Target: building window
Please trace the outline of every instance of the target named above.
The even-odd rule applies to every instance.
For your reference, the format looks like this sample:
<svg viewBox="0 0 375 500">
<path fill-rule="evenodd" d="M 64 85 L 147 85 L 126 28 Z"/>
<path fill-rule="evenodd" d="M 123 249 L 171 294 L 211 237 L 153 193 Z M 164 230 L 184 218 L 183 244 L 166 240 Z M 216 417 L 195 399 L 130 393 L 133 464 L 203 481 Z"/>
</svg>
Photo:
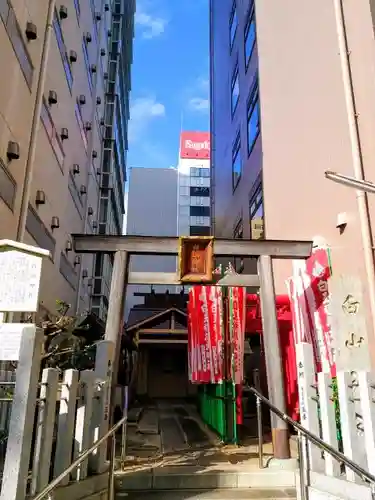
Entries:
<svg viewBox="0 0 375 500">
<path fill-rule="evenodd" d="M 5 0 L 0 2 L 0 15 L 16 56 L 25 79 L 31 90 L 34 69 L 29 55 L 18 23 L 13 9 L 7 0 Z"/>
<path fill-rule="evenodd" d="M 88 51 L 85 40 L 84 42 L 83 40 L 82 47 L 85 64 L 86 70 L 89 86 L 91 93 L 93 90 L 93 84 L 92 75 L 90 69 L 90 65 Z"/>
<path fill-rule="evenodd" d="M 206 196 L 192 196 L 190 205 L 193 206 L 204 206 L 209 207 L 210 205 L 210 198 Z"/>
<path fill-rule="evenodd" d="M 237 63 L 233 76 L 231 86 L 231 103 L 232 117 L 236 109 L 239 99 L 240 90 L 239 89 L 239 74 L 238 65 Z"/>
<path fill-rule="evenodd" d="M 202 217 L 206 216 L 206 217 L 210 215 L 210 207 L 208 206 L 190 206 L 190 216 L 202 216 Z"/>
<path fill-rule="evenodd" d="M 81 12 L 80 5 L 80 0 L 74 0 L 74 4 L 76 12 L 77 20 L 79 25 L 80 16 Z"/>
<path fill-rule="evenodd" d="M 210 218 L 206 216 L 190 216 L 190 226 L 194 227 L 195 226 L 210 226 Z"/>
<path fill-rule="evenodd" d="M 192 177 L 190 181 L 191 185 L 191 187 L 209 187 L 210 185 L 210 178 L 204 177 Z"/>
<path fill-rule="evenodd" d="M 250 238 L 255 240 L 264 238 L 264 217 L 263 198 L 262 187 L 260 184 L 251 198 L 249 202 L 249 208 L 250 230 Z"/>
<path fill-rule="evenodd" d="M 259 91 L 258 80 L 256 76 L 256 79 L 252 87 L 249 98 L 247 108 L 247 133 L 248 151 L 248 155 L 250 155 L 260 132 L 260 114 Z"/>
<path fill-rule="evenodd" d="M 71 66 L 68 58 L 67 51 L 64 40 L 60 23 L 59 18 L 57 11 L 55 13 L 53 23 L 56 38 L 61 57 L 63 64 L 67 82 L 71 92 L 73 83 L 73 78 Z"/>
<path fill-rule="evenodd" d="M 255 12 L 254 5 L 249 11 L 249 18 L 246 25 L 245 30 L 245 37 L 244 35 L 245 43 L 245 62 L 246 68 L 248 67 L 255 44 L 256 40 L 256 31 Z"/>
<path fill-rule="evenodd" d="M 80 131 L 80 133 L 86 152 L 87 152 L 88 147 L 88 143 L 83 121 L 81 111 L 78 105 L 79 104 L 76 104 L 75 109 L 75 114 Z"/>
<path fill-rule="evenodd" d="M 190 235 L 193 236 L 208 236 L 211 234 L 211 230 L 210 227 L 200 226 L 190 226 Z"/>
<path fill-rule="evenodd" d="M 241 177 L 242 169 L 241 152 L 241 148 L 240 133 L 239 131 L 232 151 L 232 183 L 233 191 L 235 190 L 238 184 Z"/>
<path fill-rule="evenodd" d="M 237 30 L 238 24 L 238 19 L 236 9 L 236 3 L 234 0 L 233 4 L 230 19 L 230 48 L 234 47 L 233 46 Z"/>
<path fill-rule="evenodd" d="M 62 171 L 63 171 L 64 162 L 65 156 L 61 140 L 52 120 L 52 118 L 48 108 L 46 102 L 43 102 L 41 113 L 41 119 L 49 140 L 59 165 Z"/>
<path fill-rule="evenodd" d="M 78 282 L 78 278 L 77 273 L 74 267 L 63 252 L 61 252 L 60 257 L 60 265 L 59 270 L 62 275 L 66 280 L 72 288 L 74 290 L 76 290 Z"/>
<path fill-rule="evenodd" d="M 193 177 L 210 177 L 210 169 L 208 168 L 200 168 L 192 167 L 190 170 L 190 176 Z"/>
<path fill-rule="evenodd" d="M 55 240 L 50 233 L 31 205 L 29 205 L 28 210 L 26 222 L 26 229 L 33 238 L 39 247 L 44 248 L 50 251 L 51 255 L 51 259 L 54 260 L 54 255 L 56 243 Z"/>
<path fill-rule="evenodd" d="M 236 225 L 233 234 L 233 238 L 236 239 L 243 239 L 243 219 L 241 218 Z M 243 257 L 234 257 L 234 265 L 235 271 L 239 274 L 243 272 L 244 268 L 244 261 Z"/>
<path fill-rule="evenodd" d="M 209 197 L 210 195 L 210 188 L 208 187 L 201 187 L 191 186 L 190 189 L 190 196 L 192 197 L 196 196 L 205 197 Z"/>
<path fill-rule="evenodd" d="M 14 208 L 15 199 L 16 195 L 16 189 L 17 187 L 16 182 L 13 177 L 8 170 L 2 159 L 0 157 L 0 197 L 5 203 L 9 208 L 12 212 Z"/>
</svg>

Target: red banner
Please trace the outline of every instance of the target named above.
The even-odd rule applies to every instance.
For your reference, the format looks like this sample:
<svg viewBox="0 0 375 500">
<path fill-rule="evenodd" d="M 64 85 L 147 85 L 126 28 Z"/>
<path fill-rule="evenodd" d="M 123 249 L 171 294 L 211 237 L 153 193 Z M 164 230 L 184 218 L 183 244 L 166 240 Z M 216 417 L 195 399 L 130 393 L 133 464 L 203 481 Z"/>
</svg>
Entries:
<svg viewBox="0 0 375 500">
<path fill-rule="evenodd" d="M 336 369 L 333 357 L 332 344 L 332 335 L 331 328 L 328 316 L 329 294 L 328 281 L 331 276 L 331 270 L 328 249 L 320 248 L 313 251 L 311 256 L 306 262 L 306 273 L 310 281 L 310 285 L 314 300 L 313 307 L 309 309 L 313 315 L 313 323 L 315 327 L 315 334 L 318 340 L 322 369 L 326 372 L 330 371 L 332 376 L 336 376 Z"/>
<path fill-rule="evenodd" d="M 193 383 L 218 383 L 222 381 L 223 375 L 223 306 L 221 288 L 212 286 L 194 286 L 189 293 L 188 313 L 189 317 L 188 322 L 188 332 L 189 380 Z"/>
<path fill-rule="evenodd" d="M 188 345 L 190 348 L 190 358 L 191 376 L 189 377 L 193 383 L 197 383 L 199 379 L 200 365 L 200 360 L 198 354 L 198 327 L 196 313 L 197 309 L 196 304 L 196 294 L 193 288 L 189 293 L 189 301 L 188 305 L 189 317 L 189 323 L 188 323 L 190 330 L 188 330 Z"/>
<path fill-rule="evenodd" d="M 294 276 L 287 282 L 293 313 L 293 327 L 296 343 L 305 342 L 312 344 L 315 359 L 316 371 L 328 373 L 335 377 L 336 369 L 332 347 L 332 334 L 329 319 L 328 307 L 330 298 L 329 291 L 329 279 L 331 275 L 331 268 L 329 258 L 329 250 L 325 248 L 318 248 L 313 250 L 312 256 L 304 262 L 298 261 L 294 262 Z"/>
<path fill-rule="evenodd" d="M 210 286 L 202 287 L 205 293 L 208 306 L 208 313 L 210 332 L 210 354 L 211 372 L 210 383 L 217 383 L 222 382 L 223 378 L 223 309 L 222 292 L 220 287 Z"/>
<path fill-rule="evenodd" d="M 244 368 L 243 364 L 244 358 L 244 342 L 246 318 L 246 289 L 242 287 L 231 287 L 228 289 L 229 295 L 229 336 L 232 349 L 232 379 L 235 384 L 242 384 Z"/>
</svg>

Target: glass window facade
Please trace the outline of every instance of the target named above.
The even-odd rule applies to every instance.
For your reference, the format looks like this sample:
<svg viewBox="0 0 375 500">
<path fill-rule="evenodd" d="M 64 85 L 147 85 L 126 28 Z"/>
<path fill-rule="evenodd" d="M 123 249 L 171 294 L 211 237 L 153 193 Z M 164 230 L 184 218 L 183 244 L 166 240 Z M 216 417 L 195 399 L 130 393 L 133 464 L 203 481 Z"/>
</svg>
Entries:
<svg viewBox="0 0 375 500">
<path fill-rule="evenodd" d="M 111 5 L 112 15 L 111 36 L 108 48 L 108 64 L 105 70 L 109 73 L 106 83 L 104 109 L 104 135 L 100 182 L 99 221 L 99 234 L 122 235 L 122 224 L 125 211 L 124 202 L 124 193 L 127 174 L 127 163 L 129 106 L 130 78 L 130 69 L 132 61 L 132 41 L 134 33 L 134 2 L 124 2 L 120 0 L 114 0 Z M 112 272 L 112 261 L 110 256 L 96 256 L 94 267 L 96 276 L 92 304 L 93 311 L 99 313 L 100 318 L 105 319 L 107 313 L 110 281 Z M 93 0 L 91 1 L 92 13 L 96 17 Z"/>
<path fill-rule="evenodd" d="M 73 77 L 71 65 L 68 56 L 67 50 L 65 44 L 63 35 L 57 10 L 55 10 L 53 25 L 56 38 L 64 68 L 66 78 L 68 85 L 70 91 L 72 91 L 73 81 Z"/>
<path fill-rule="evenodd" d="M 264 217 L 263 198 L 262 185 L 259 185 L 253 195 L 250 199 L 249 204 L 250 235 L 251 239 L 264 239 Z"/>
<path fill-rule="evenodd" d="M 233 46 L 237 30 L 238 24 L 238 20 L 236 8 L 236 2 L 234 1 L 233 3 L 230 21 L 230 47 L 232 48 Z"/>
<path fill-rule="evenodd" d="M 244 38 L 245 44 L 244 43 L 245 57 L 245 63 L 246 69 L 250 62 L 253 51 L 255 46 L 256 40 L 256 31 L 255 10 L 254 5 L 252 5 L 249 10 L 249 15 L 248 20 L 245 27 L 245 34 Z"/>
<path fill-rule="evenodd" d="M 210 0 L 210 105 L 211 152 L 211 163 L 213 182 L 211 200 L 211 215 L 213 234 L 219 237 L 232 238 L 240 208 L 244 214 L 248 211 L 248 197 L 262 169 L 261 108 L 262 95 L 259 91 L 256 78 L 258 71 L 257 29 L 255 4 L 254 0 L 237 1 L 229 0 Z M 248 216 L 244 217 L 244 239 L 249 237 Z M 242 186 L 246 177 L 246 185 Z"/>
<path fill-rule="evenodd" d="M 209 166 L 203 166 L 198 160 L 197 163 L 192 163 L 187 167 L 183 166 L 179 171 L 178 176 L 178 234 L 182 236 L 192 235 L 192 231 L 198 232 L 191 227 L 207 227 L 207 234 L 210 234 L 211 219 L 210 196 L 210 183 L 211 172 Z M 204 235 L 200 233 L 198 235 Z"/>
<path fill-rule="evenodd" d="M 239 79 L 239 72 L 238 65 L 237 65 L 234 71 L 233 78 L 232 77 L 231 96 L 231 105 L 232 115 L 233 115 L 237 107 L 237 106 L 239 99 L 240 94 Z"/>
<path fill-rule="evenodd" d="M 233 190 L 235 190 L 240 180 L 242 171 L 241 147 L 240 132 L 238 134 L 233 148 L 232 155 L 232 184 Z"/>
<path fill-rule="evenodd" d="M 247 132 L 248 154 L 250 155 L 257 139 L 259 135 L 260 129 L 260 106 L 259 97 L 258 78 L 256 77 L 250 92 L 247 108 Z"/>
</svg>

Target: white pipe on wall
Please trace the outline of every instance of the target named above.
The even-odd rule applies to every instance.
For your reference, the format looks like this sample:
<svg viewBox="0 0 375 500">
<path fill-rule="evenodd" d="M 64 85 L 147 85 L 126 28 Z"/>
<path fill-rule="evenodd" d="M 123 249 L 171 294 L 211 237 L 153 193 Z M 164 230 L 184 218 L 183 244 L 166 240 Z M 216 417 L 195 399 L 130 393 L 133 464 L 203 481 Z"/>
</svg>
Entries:
<svg viewBox="0 0 375 500">
<path fill-rule="evenodd" d="M 17 241 L 23 242 L 26 229 L 26 224 L 34 167 L 37 138 L 40 122 L 40 117 L 42 109 L 44 90 L 47 72 L 48 59 L 51 42 L 51 38 L 53 29 L 53 21 L 55 10 L 56 0 L 49 0 L 45 31 L 37 87 L 32 122 L 29 146 L 24 180 L 22 188 L 22 193 L 21 206 L 17 230 Z"/>
<path fill-rule="evenodd" d="M 355 178 L 359 180 L 364 180 L 364 175 L 359 134 L 357 123 L 356 113 L 355 98 L 352 85 L 352 81 L 348 47 L 343 6 L 343 0 L 333 0 L 335 15 L 340 59 L 349 130 L 352 154 L 353 169 Z M 356 190 L 356 194 L 364 256 L 368 294 L 370 303 L 373 334 L 375 336 L 375 269 L 370 218 L 368 209 L 367 194 L 362 190 Z"/>
</svg>

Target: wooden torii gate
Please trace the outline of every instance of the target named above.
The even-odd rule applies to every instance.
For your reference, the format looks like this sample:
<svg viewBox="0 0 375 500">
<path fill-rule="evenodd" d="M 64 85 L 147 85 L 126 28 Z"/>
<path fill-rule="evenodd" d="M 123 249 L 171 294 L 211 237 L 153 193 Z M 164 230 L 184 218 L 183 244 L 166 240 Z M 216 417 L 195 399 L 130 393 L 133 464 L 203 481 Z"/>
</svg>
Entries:
<svg viewBox="0 0 375 500">
<path fill-rule="evenodd" d="M 275 292 L 272 259 L 307 259 L 312 253 L 312 241 L 262 240 L 218 239 L 210 238 L 212 257 L 239 257 L 246 258 L 251 257 L 257 259 L 257 274 L 229 274 L 215 281 L 217 285 L 230 286 L 259 287 L 261 304 L 268 389 L 270 401 L 282 411 L 286 411 L 281 358 L 279 343 L 278 328 L 275 300 Z M 178 272 L 174 273 L 155 272 L 149 273 L 129 272 L 129 263 L 131 255 L 163 255 L 178 256 L 182 240 L 176 237 L 134 236 L 128 235 L 120 236 L 72 234 L 75 253 L 99 253 L 112 254 L 114 258 L 109 300 L 108 315 L 105 334 L 105 339 L 113 342 L 113 352 L 109 354 L 108 365 L 111 376 L 116 366 L 117 348 L 123 317 L 126 291 L 127 285 L 181 285 L 181 278 Z M 272 414 L 271 422 L 274 457 L 280 459 L 290 458 L 290 451 L 287 424 Z M 195 241 L 204 240 L 196 237 Z"/>
</svg>

